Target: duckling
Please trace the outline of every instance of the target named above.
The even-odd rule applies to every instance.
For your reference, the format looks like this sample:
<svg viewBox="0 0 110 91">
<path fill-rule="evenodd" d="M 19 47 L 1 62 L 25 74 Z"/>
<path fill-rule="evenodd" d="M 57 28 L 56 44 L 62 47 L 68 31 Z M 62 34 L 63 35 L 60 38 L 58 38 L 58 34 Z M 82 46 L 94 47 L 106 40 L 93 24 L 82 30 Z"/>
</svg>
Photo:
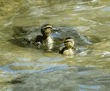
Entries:
<svg viewBox="0 0 110 91">
<path fill-rule="evenodd" d="M 74 50 L 77 50 L 75 46 L 74 45 L 74 40 L 70 37 L 66 37 L 64 40 L 64 46 L 61 48 L 59 53 L 61 54 L 68 55 L 73 55 L 74 54 Z"/>
<path fill-rule="evenodd" d="M 53 47 L 53 40 L 52 36 L 50 36 L 51 31 L 52 29 L 52 25 L 50 24 L 43 24 L 41 27 L 41 31 L 42 35 L 40 35 L 36 36 L 35 41 L 35 45 L 39 48 L 45 48 L 43 49 L 48 48 L 46 49 L 51 50 Z"/>
</svg>

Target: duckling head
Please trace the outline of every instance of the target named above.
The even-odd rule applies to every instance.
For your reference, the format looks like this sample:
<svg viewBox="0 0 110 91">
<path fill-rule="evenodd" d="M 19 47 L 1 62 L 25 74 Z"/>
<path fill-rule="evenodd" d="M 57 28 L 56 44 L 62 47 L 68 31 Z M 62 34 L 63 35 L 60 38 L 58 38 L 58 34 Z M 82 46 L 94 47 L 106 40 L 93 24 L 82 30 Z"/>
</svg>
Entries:
<svg viewBox="0 0 110 91">
<path fill-rule="evenodd" d="M 64 39 L 64 43 L 65 47 L 69 48 L 67 49 L 72 49 L 74 46 L 74 41 L 71 37 L 67 37 Z"/>
<path fill-rule="evenodd" d="M 52 28 L 52 25 L 50 24 L 43 24 L 41 27 L 41 32 L 43 35 L 44 36 L 48 37 L 51 32 Z"/>
</svg>

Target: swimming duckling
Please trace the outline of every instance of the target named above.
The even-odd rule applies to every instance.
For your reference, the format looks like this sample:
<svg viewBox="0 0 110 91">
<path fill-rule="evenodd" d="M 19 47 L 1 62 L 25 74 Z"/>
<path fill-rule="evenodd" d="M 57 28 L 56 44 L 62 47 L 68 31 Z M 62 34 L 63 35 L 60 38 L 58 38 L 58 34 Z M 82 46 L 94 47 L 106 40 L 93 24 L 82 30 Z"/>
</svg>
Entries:
<svg viewBox="0 0 110 91">
<path fill-rule="evenodd" d="M 53 47 L 53 40 L 52 36 L 50 36 L 51 31 L 52 29 L 52 25 L 48 24 L 43 24 L 41 27 L 41 31 L 42 35 L 40 35 L 36 36 L 35 41 L 35 46 L 36 44 L 38 48 L 45 48 L 43 49 L 48 48 L 46 49 L 51 50 Z"/>
<path fill-rule="evenodd" d="M 73 55 L 74 54 L 74 50 L 76 50 L 76 49 L 74 45 L 74 40 L 70 37 L 66 37 L 64 40 L 64 45 L 61 49 L 59 53 L 67 55 Z"/>
</svg>

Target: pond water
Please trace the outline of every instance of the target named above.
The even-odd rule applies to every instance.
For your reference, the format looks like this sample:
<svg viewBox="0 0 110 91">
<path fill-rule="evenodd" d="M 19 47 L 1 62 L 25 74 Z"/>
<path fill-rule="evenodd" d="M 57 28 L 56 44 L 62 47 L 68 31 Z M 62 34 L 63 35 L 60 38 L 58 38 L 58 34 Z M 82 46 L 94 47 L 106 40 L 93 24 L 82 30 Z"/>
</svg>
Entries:
<svg viewBox="0 0 110 91">
<path fill-rule="evenodd" d="M 110 1 L 108 0 L 51 0 L 11 0 L 9 1 L 5 0 L 0 2 L 0 59 L 0 91 L 57 91 L 110 91 L 110 61 L 110 36 L 109 38 L 110 32 L 109 33 L 110 26 Z M 50 23 L 54 27 L 62 27 L 67 26 L 76 28 L 80 34 L 88 36 L 94 43 L 90 45 L 76 46 L 83 51 L 71 57 L 65 56 L 60 54 L 56 51 L 49 52 L 41 50 L 37 50 L 36 48 L 27 47 L 19 41 L 14 40 L 12 36 L 14 32 L 12 29 L 13 26 L 32 27 L 40 27 L 44 23 Z M 96 37 L 101 41 L 95 42 Z"/>
</svg>

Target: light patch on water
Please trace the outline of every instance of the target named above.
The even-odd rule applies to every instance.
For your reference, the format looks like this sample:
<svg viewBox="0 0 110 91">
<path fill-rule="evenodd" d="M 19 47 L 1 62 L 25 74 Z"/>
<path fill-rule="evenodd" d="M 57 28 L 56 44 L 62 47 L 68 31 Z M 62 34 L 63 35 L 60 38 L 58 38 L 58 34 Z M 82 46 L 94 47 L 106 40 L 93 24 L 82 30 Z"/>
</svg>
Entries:
<svg viewBox="0 0 110 91">
<path fill-rule="evenodd" d="M 106 61 L 109 61 L 110 59 L 110 58 L 107 58 Z"/>
<path fill-rule="evenodd" d="M 43 15 L 43 13 L 41 12 L 38 13 L 37 11 L 31 11 L 30 15 L 29 13 L 30 17 L 39 17 Z M 38 11 L 39 11 L 39 10 L 38 9 Z"/>
<path fill-rule="evenodd" d="M 47 15 L 50 17 L 54 17 L 59 15 Z"/>
<path fill-rule="evenodd" d="M 76 4 L 85 4 L 89 2 L 87 2 L 79 2 Z"/>
<path fill-rule="evenodd" d="M 99 0 L 93 0 L 90 2 L 95 2 Z"/>
<path fill-rule="evenodd" d="M 73 10 L 74 9 L 73 11 L 78 11 L 85 10 L 87 9 L 82 6 L 74 6 Z M 89 7 L 88 7 L 89 9 L 91 8 Z"/>
<path fill-rule="evenodd" d="M 16 12 L 15 15 L 18 15 L 19 13 L 20 12 Z"/>
<path fill-rule="evenodd" d="M 90 90 L 86 90 L 81 89 L 81 90 L 78 91 L 92 91 Z"/>
<path fill-rule="evenodd" d="M 77 18 L 80 20 L 88 21 L 94 24 L 98 23 L 96 22 L 91 20 L 85 19 L 81 17 Z"/>
<path fill-rule="evenodd" d="M 85 65 L 85 67 L 96 67 L 93 65 Z"/>
<path fill-rule="evenodd" d="M 52 30 L 60 30 L 58 28 L 52 27 Z"/>
<path fill-rule="evenodd" d="M 5 24 L 3 25 L 5 26 L 7 26 L 13 23 L 11 21 Z"/>
<path fill-rule="evenodd" d="M 36 61 L 39 62 L 55 62 L 65 60 L 67 58 L 59 58 L 47 57 L 42 57 L 44 58 L 40 58 L 40 59 Z"/>
<path fill-rule="evenodd" d="M 92 8 L 95 9 L 99 9 L 105 7 L 105 5 L 103 6 Z"/>
<path fill-rule="evenodd" d="M 106 51 L 103 53 L 104 54 L 99 57 L 106 57 L 110 56 L 110 52 L 108 51 Z"/>
<path fill-rule="evenodd" d="M 89 29 L 90 29 L 90 27 L 84 26 L 79 26 L 81 27 L 77 27 L 77 29 L 84 32 Z"/>
<path fill-rule="evenodd" d="M 110 22 L 110 21 L 108 21 L 104 22 L 109 24 Z"/>
<path fill-rule="evenodd" d="M 81 58 L 74 58 L 77 59 L 83 59 Z"/>
<path fill-rule="evenodd" d="M 51 33 L 51 36 L 57 38 L 62 38 L 58 32 L 54 32 L 56 33 Z"/>
<path fill-rule="evenodd" d="M 23 74 L 26 73 L 33 73 L 40 72 L 38 73 L 48 72 L 59 69 L 63 69 L 69 66 L 66 64 L 56 64 L 58 63 L 54 64 L 50 64 L 52 63 L 47 64 L 43 64 L 33 63 L 12 63 L 12 64 L 2 67 L 0 67 L 0 70 L 4 70 L 6 74 L 7 73 L 12 74 L 19 73 L 19 72 Z M 7 67 L 11 65 L 18 66 L 22 66 L 20 67 L 25 66 L 31 66 L 35 68 L 31 70 L 22 70 L 16 69 L 18 70 L 13 70 L 9 67 Z M 36 71 L 36 67 L 37 68 L 42 66 L 43 68 L 41 71 L 40 69 Z"/>
<path fill-rule="evenodd" d="M 63 69 L 69 67 L 66 65 L 67 66 L 62 66 L 58 67 L 58 66 L 50 68 L 51 69 L 47 69 L 37 72 L 39 73 L 48 72 L 60 69 Z"/>
<path fill-rule="evenodd" d="M 3 89 L 6 89 L 6 87 L 3 87 Z"/>
<path fill-rule="evenodd" d="M 60 22 L 63 20 L 56 20 Z"/>
<path fill-rule="evenodd" d="M 16 63 L 9 64 L 9 65 L 20 66 L 33 66 L 37 64 L 35 63 L 20 63 L 16 62 Z"/>
<path fill-rule="evenodd" d="M 87 6 L 84 5 L 80 6 L 74 6 L 73 10 L 74 9 L 73 11 L 78 11 L 87 10 L 91 11 L 89 10 L 99 9 L 105 7 L 105 4 L 104 6 L 96 7 L 95 8 L 92 6 Z"/>
<path fill-rule="evenodd" d="M 79 60 L 76 62 L 83 62 L 83 60 Z"/>
<path fill-rule="evenodd" d="M 13 77 L 17 77 L 19 75 L 13 75 Z"/>
<path fill-rule="evenodd" d="M 71 18 L 63 18 L 66 19 L 73 19 Z"/>
<path fill-rule="evenodd" d="M 44 13 L 48 13 L 52 10 L 48 7 L 43 8 L 38 6 L 35 6 L 30 8 L 30 12 L 29 16 L 32 17 L 30 16 L 34 17 L 38 17 L 43 16 L 46 14 Z M 49 16 L 53 16 L 55 15 L 51 15 Z"/>
<path fill-rule="evenodd" d="M 95 65 L 94 67 L 98 68 L 97 67 L 99 68 L 103 68 L 103 66 Z"/>
<path fill-rule="evenodd" d="M 84 74 L 88 72 L 86 71 L 81 71 L 83 72 L 79 72 L 79 74 Z"/>
<path fill-rule="evenodd" d="M 0 76 L 5 77 L 9 77 L 9 75 L 6 75 L 0 74 Z"/>
<path fill-rule="evenodd" d="M 73 16 L 77 15 L 79 14 L 69 14 Z"/>
<path fill-rule="evenodd" d="M 17 59 L 20 61 L 30 61 L 32 59 L 26 58 L 22 58 L 18 57 Z"/>
<path fill-rule="evenodd" d="M 110 11 L 110 6 L 102 9 L 100 10 L 102 11 Z"/>
<path fill-rule="evenodd" d="M 83 85 L 78 84 L 78 86 L 85 88 L 96 89 L 100 89 L 102 87 L 100 86 L 91 86 L 91 87 Z"/>
<path fill-rule="evenodd" d="M 95 81 L 100 81 L 104 78 L 98 78 L 100 79 L 95 79 Z"/>
<path fill-rule="evenodd" d="M 60 33 L 56 32 L 55 31 L 56 34 L 61 35 Z"/>
<path fill-rule="evenodd" d="M 72 62 L 74 61 L 70 61 L 68 62 Z"/>
<path fill-rule="evenodd" d="M 88 41 L 84 36 L 80 36 L 80 38 L 88 44 L 93 44 L 93 43 Z"/>
</svg>

